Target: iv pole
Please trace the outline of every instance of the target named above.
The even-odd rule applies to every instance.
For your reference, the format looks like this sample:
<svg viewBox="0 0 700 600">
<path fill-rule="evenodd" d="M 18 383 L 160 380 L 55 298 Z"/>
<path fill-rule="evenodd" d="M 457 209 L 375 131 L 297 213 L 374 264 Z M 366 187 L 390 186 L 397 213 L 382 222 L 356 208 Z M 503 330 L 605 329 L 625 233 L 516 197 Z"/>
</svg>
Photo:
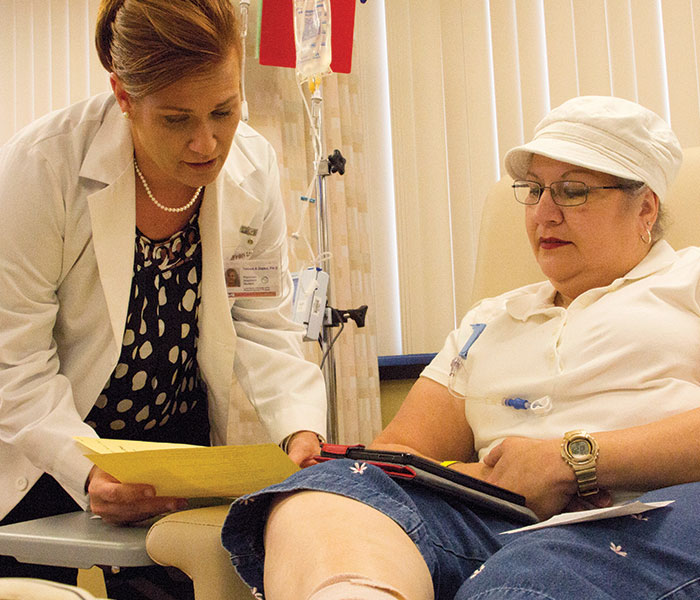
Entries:
<svg viewBox="0 0 700 600">
<path fill-rule="evenodd" d="M 311 102 L 311 113 L 319 139 L 319 163 L 316 170 L 318 179 L 317 217 L 316 222 L 318 254 L 323 255 L 330 250 L 330 219 L 326 194 L 326 178 L 331 172 L 329 161 L 325 156 L 323 139 L 322 96 L 322 83 L 319 82 L 312 95 Z M 327 438 L 330 443 L 338 443 L 338 417 L 336 367 L 330 329 L 330 317 L 328 308 L 321 331 L 321 349 L 325 357 L 322 370 L 326 385 L 327 403 Z M 327 295 L 328 300 L 327 305 L 331 305 L 330 269 L 327 265 L 326 270 L 329 276 Z"/>
<path fill-rule="evenodd" d="M 332 156 L 326 156 L 324 152 L 322 106 L 323 101 L 321 77 L 318 76 L 312 91 L 311 106 L 309 110 L 310 124 L 318 137 L 314 164 L 318 190 L 316 221 L 318 256 L 328 256 L 330 249 L 330 215 L 327 204 L 326 183 L 325 178 L 335 172 L 343 176 L 346 162 L 339 150 L 335 150 Z M 338 443 L 338 418 L 336 364 L 333 349 L 337 336 L 331 336 L 331 329 L 336 326 L 341 326 L 351 318 L 359 327 L 364 327 L 367 305 L 355 309 L 339 310 L 331 307 L 330 267 L 325 269 L 330 281 L 326 290 L 326 302 L 324 318 L 319 338 L 322 353 L 324 357 L 321 367 L 326 387 L 327 405 L 327 440 L 332 443 Z M 248 121 L 248 108 L 245 92 L 245 48 L 248 25 L 248 15 L 250 0 L 239 0 L 242 26 L 243 55 L 242 57 L 243 67 L 241 75 L 242 119 Z"/>
<path fill-rule="evenodd" d="M 326 202 L 326 185 L 325 178 L 332 173 L 329 160 L 324 158 L 322 120 L 322 98 L 320 77 L 312 96 L 311 115 L 318 137 L 318 152 L 316 168 L 318 191 L 316 229 L 317 227 L 317 243 L 319 256 L 324 255 L 330 250 L 329 221 L 329 214 Z M 330 308 L 327 308 L 320 336 L 321 350 L 325 358 L 322 369 L 326 387 L 327 403 L 327 440 L 332 443 L 338 443 L 338 421 L 336 367 L 330 330 L 331 326 Z M 248 108 L 245 91 L 245 49 L 248 25 L 248 16 L 250 0 L 239 0 L 242 28 L 241 34 L 242 42 L 242 61 L 243 67 L 241 75 L 242 110 L 242 120 L 248 122 Z M 331 288 L 329 282 L 326 294 L 327 298 L 331 298 Z M 343 174 L 342 164 L 340 169 L 333 168 Z M 327 266 L 326 271 L 330 279 L 330 270 Z"/>
</svg>

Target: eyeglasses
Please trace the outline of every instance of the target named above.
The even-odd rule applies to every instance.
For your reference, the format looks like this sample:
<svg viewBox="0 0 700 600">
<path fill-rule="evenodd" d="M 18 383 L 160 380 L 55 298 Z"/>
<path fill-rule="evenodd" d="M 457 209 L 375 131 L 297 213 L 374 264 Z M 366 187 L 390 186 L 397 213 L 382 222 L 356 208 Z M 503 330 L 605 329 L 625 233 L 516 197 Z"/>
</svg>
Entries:
<svg viewBox="0 0 700 600">
<path fill-rule="evenodd" d="M 560 206 L 569 207 L 581 205 L 587 201 L 589 191 L 601 189 L 629 189 L 630 186 L 625 185 L 605 186 L 591 186 L 579 181 L 560 181 L 552 182 L 548 187 L 532 181 L 522 180 L 515 180 L 512 186 L 514 192 L 515 198 L 519 203 L 527 205 L 534 205 L 538 204 L 545 189 L 549 189 L 553 202 Z"/>
</svg>

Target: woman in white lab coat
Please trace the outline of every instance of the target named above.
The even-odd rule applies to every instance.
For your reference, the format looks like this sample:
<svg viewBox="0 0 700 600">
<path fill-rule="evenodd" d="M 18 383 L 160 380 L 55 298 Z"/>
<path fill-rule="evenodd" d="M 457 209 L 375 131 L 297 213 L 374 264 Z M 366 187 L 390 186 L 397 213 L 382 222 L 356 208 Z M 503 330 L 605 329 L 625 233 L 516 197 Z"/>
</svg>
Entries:
<svg viewBox="0 0 700 600">
<path fill-rule="evenodd" d="M 75 435 L 213 444 L 225 443 L 230 391 L 235 379 L 242 386 L 273 441 L 284 445 L 295 462 L 304 466 L 316 452 L 325 428 L 325 391 L 320 369 L 302 358 L 300 328 L 288 318 L 292 289 L 286 257 L 286 228 L 274 151 L 258 133 L 239 121 L 241 50 L 236 18 L 229 0 L 102 0 L 96 35 L 99 57 L 109 73 L 113 94 L 103 94 L 43 118 L 18 133 L 0 151 L 0 205 L 6 228 L 0 239 L 0 486 L 0 517 L 4 523 L 85 507 L 114 523 L 133 522 L 186 505 L 184 499 L 156 497 L 149 485 L 122 485 L 87 460 L 72 439 Z M 233 267 L 243 274 L 238 286 L 226 282 L 225 271 Z"/>
</svg>

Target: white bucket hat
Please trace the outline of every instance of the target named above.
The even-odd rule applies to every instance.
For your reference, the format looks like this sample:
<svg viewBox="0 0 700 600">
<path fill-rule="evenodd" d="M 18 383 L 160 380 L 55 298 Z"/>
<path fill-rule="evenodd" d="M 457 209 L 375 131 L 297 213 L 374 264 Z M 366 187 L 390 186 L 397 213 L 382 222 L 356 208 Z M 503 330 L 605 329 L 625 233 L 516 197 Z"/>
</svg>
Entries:
<svg viewBox="0 0 700 600">
<path fill-rule="evenodd" d="M 505 167 L 513 179 L 525 179 L 533 154 L 542 155 L 553 159 L 624 178 L 644 182 L 663 201 L 667 190 L 674 179 L 682 162 L 682 152 L 676 136 L 664 120 L 655 113 L 634 102 L 611 96 L 584 96 L 571 99 L 554 109 L 536 126 L 533 141 L 512 149 L 505 154 Z"/>
</svg>

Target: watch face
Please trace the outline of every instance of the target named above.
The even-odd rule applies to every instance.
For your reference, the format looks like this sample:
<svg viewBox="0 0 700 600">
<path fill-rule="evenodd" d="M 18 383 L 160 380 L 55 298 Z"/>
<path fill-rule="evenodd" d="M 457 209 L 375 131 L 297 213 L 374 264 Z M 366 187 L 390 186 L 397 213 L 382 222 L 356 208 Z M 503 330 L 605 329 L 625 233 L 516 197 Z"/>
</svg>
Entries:
<svg viewBox="0 0 700 600">
<path fill-rule="evenodd" d="M 568 444 L 568 449 L 573 458 L 578 459 L 589 457 L 591 453 L 592 447 L 588 440 L 584 439 L 575 439 Z"/>
</svg>

